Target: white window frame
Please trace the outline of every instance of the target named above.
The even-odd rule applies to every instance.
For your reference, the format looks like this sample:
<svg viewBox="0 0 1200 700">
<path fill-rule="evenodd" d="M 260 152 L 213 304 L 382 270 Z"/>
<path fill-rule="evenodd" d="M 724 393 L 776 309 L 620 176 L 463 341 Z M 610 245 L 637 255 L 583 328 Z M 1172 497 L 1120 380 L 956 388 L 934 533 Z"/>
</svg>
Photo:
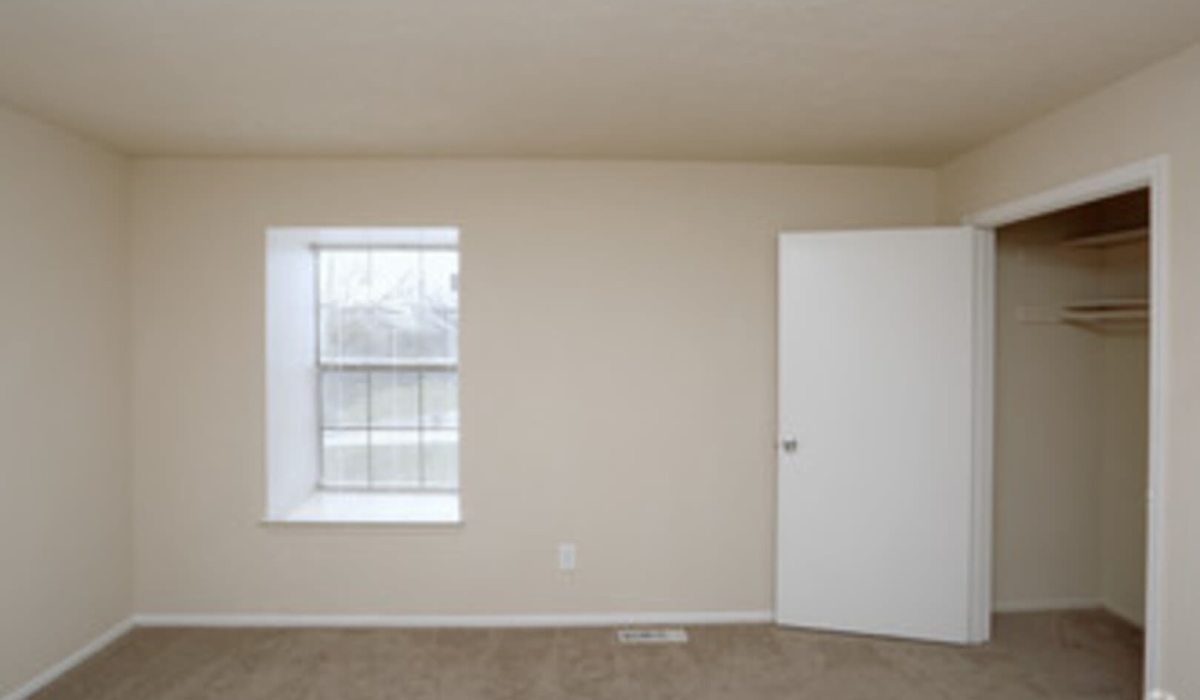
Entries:
<svg viewBox="0 0 1200 700">
<path fill-rule="evenodd" d="M 458 491 L 419 492 L 391 490 L 335 491 L 320 488 L 320 378 L 316 329 L 318 317 L 314 248 L 322 246 L 369 247 L 403 246 L 433 248 L 458 246 L 458 229 L 454 227 L 270 227 L 266 233 L 266 270 L 265 309 L 266 331 L 266 470 L 264 523 L 333 523 L 455 525 L 462 523 L 461 504 L 462 475 L 461 464 Z"/>
<path fill-rule="evenodd" d="M 344 426 L 328 424 L 325 417 L 324 379 L 327 375 L 340 372 L 362 372 L 367 376 L 367 397 L 372 395 L 371 382 L 376 372 L 412 373 L 417 376 L 419 407 L 423 402 L 421 395 L 424 384 L 424 375 L 432 373 L 458 373 L 459 360 L 415 362 L 400 360 L 390 362 L 384 361 L 326 362 L 323 356 L 321 335 L 320 256 L 325 253 L 342 251 L 367 252 L 382 250 L 447 251 L 458 253 L 458 244 L 359 244 L 316 244 L 312 246 L 314 273 L 314 306 L 317 316 L 314 325 L 316 383 L 318 456 L 317 490 L 338 493 L 409 493 L 416 494 L 443 493 L 458 494 L 459 487 L 450 488 L 426 485 L 426 460 L 423 450 L 419 453 L 420 485 L 415 487 L 383 486 L 372 483 L 371 433 L 375 431 L 415 432 L 421 445 L 426 432 L 454 434 L 456 443 L 460 432 L 457 421 L 453 427 L 426 426 L 419 410 L 416 428 L 382 428 L 374 426 L 370 412 L 371 400 L 367 402 L 368 417 L 365 424 L 360 426 Z M 335 485 L 327 482 L 324 449 L 324 434 L 330 431 L 356 431 L 368 433 L 367 450 L 368 454 L 367 481 L 366 486 Z"/>
</svg>

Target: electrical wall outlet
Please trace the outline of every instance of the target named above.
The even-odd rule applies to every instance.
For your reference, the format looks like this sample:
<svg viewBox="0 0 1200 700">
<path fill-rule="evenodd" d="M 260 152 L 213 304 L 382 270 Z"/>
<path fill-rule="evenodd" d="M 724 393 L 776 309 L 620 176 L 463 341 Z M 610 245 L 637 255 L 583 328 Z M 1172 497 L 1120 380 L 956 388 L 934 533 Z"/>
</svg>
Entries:
<svg viewBox="0 0 1200 700">
<path fill-rule="evenodd" d="M 560 571 L 574 571 L 576 567 L 576 545 L 573 543 L 560 543 L 558 547 L 558 565 Z"/>
</svg>

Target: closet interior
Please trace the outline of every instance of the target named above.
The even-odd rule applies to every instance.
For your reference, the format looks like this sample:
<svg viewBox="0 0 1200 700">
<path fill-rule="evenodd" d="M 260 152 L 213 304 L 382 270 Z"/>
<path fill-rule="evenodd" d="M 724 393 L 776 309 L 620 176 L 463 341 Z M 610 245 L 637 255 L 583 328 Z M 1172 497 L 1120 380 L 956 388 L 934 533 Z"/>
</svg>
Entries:
<svg viewBox="0 0 1200 700">
<path fill-rule="evenodd" d="M 1145 595 L 1149 402 L 1149 192 L 1139 190 L 1014 224 L 997 230 L 996 307 L 996 410 L 993 593 L 996 612 L 1077 608 L 1099 608 L 1135 627 L 1142 626 Z"/>
</svg>

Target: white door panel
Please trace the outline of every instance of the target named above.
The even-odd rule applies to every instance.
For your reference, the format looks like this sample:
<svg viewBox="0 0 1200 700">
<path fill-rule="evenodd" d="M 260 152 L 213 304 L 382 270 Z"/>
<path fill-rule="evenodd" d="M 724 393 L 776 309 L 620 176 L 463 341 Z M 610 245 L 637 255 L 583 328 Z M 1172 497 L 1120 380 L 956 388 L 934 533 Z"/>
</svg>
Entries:
<svg viewBox="0 0 1200 700">
<path fill-rule="evenodd" d="M 938 229 L 782 234 L 779 249 L 779 412 L 781 444 L 778 489 L 777 617 L 780 624 L 961 643 L 969 638 L 976 293 L 976 233 L 970 229 Z"/>
</svg>

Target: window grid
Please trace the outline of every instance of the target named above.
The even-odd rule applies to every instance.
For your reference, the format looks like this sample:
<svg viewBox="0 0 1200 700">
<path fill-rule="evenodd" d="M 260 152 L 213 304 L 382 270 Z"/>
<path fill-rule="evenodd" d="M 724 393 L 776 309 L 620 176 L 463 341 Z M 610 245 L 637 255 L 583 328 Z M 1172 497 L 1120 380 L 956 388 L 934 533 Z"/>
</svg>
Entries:
<svg viewBox="0 0 1200 700">
<path fill-rule="evenodd" d="M 347 492 L 458 493 L 458 487 L 430 485 L 426 433 L 440 433 L 457 436 L 459 430 L 457 418 L 452 425 L 426 425 L 425 388 L 428 375 L 446 374 L 458 375 L 458 360 L 411 362 L 394 357 L 387 361 L 328 362 L 325 358 L 323 317 L 329 305 L 322 296 L 322 255 L 325 251 L 338 252 L 360 252 L 368 254 L 367 287 L 373 289 L 374 255 L 375 250 L 457 251 L 457 246 L 314 246 L 314 279 L 316 302 L 315 332 L 317 361 L 318 443 L 319 467 L 318 486 L 321 490 Z M 417 467 L 417 486 L 383 485 L 376 483 L 374 450 L 376 433 L 412 433 L 416 435 Z M 415 426 L 396 425 L 377 426 L 374 414 L 374 376 L 384 372 L 399 378 L 406 375 L 415 377 L 416 395 Z M 326 435 L 339 432 L 364 432 L 366 458 L 365 485 L 337 484 L 330 483 L 326 467 Z M 327 415 L 326 377 L 347 372 L 359 372 L 365 375 L 365 424 L 332 424 Z M 423 296 L 425 292 L 424 255 L 417 255 L 418 291 Z M 368 304 L 366 310 L 372 320 L 378 315 L 378 305 Z M 454 481 L 457 485 L 457 459 L 456 455 Z M 457 380 L 453 394 L 457 395 Z M 339 335 L 343 328 L 338 324 Z"/>
</svg>

